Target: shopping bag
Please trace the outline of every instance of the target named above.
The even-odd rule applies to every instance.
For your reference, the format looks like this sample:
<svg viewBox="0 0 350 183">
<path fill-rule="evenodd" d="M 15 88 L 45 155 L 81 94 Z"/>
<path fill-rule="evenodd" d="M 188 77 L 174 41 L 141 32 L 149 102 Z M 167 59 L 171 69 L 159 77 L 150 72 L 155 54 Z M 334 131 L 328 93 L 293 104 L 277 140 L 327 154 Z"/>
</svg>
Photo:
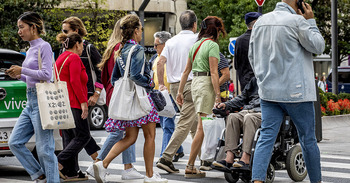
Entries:
<svg viewBox="0 0 350 183">
<path fill-rule="evenodd" d="M 67 83 L 64 81 L 60 81 L 59 75 L 58 73 L 56 78 L 57 69 L 54 63 L 53 76 L 54 74 L 54 82 L 50 83 L 44 82 L 36 83 L 37 95 L 41 122 L 43 130 L 50 129 L 66 129 L 75 128 L 75 122 L 72 113 L 70 105 L 69 96 L 67 87 Z M 40 48 L 38 54 L 39 70 L 42 66 L 42 61 L 40 53 Z M 69 56 L 65 59 L 67 60 Z"/>
<path fill-rule="evenodd" d="M 158 112 L 159 116 L 162 116 L 170 118 L 174 117 L 176 114 L 176 112 L 174 106 L 172 102 L 168 91 L 167 90 L 164 90 L 160 92 L 162 93 L 164 97 L 166 102 L 166 107 L 165 105 L 163 110 Z"/>
<path fill-rule="evenodd" d="M 210 116 L 203 118 L 202 116 L 202 120 L 204 135 L 204 137 L 201 149 L 201 160 L 208 161 L 213 161 L 216 153 L 216 149 L 221 136 L 222 131 L 225 127 L 225 122 L 223 118 L 217 118 L 210 115 Z"/>
<path fill-rule="evenodd" d="M 101 91 L 100 95 L 96 103 L 97 105 L 101 105 L 101 106 L 106 104 L 106 92 L 104 88 L 101 90 Z"/>
<path fill-rule="evenodd" d="M 124 76 L 120 78 L 116 81 L 114 85 L 114 89 L 112 94 L 108 112 L 109 117 L 116 120 L 135 120 L 149 114 L 151 110 L 151 104 L 150 104 L 146 90 L 142 87 L 134 83 L 128 76 L 132 53 L 136 45 L 135 45 L 130 49 L 125 68 Z M 144 71 L 144 64 L 141 71 L 142 75 Z M 117 59 L 121 59 L 120 57 Z"/>
</svg>

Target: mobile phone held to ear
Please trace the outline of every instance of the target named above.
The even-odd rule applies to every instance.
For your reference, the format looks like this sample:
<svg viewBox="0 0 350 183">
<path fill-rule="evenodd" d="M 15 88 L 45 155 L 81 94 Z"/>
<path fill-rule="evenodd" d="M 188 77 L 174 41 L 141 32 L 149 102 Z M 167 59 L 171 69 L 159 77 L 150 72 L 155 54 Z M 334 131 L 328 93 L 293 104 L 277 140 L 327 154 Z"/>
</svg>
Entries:
<svg viewBox="0 0 350 183">
<path fill-rule="evenodd" d="M 305 12 L 302 5 L 304 3 L 303 0 L 298 0 L 297 4 L 298 8 L 298 10 L 299 8 L 304 15 Z"/>
</svg>

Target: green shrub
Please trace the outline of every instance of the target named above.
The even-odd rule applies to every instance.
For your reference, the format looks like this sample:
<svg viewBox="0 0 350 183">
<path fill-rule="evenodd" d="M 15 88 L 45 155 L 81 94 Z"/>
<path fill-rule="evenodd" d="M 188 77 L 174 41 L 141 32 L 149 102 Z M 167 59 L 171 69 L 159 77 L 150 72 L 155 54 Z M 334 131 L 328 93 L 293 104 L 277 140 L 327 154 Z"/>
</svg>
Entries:
<svg viewBox="0 0 350 183">
<path fill-rule="evenodd" d="M 338 96 L 337 95 L 330 92 L 326 92 L 325 95 L 326 96 L 328 101 L 331 99 L 335 102 L 339 101 L 338 100 Z"/>
<path fill-rule="evenodd" d="M 344 99 L 342 100 L 346 99 L 350 100 L 350 93 L 342 93 L 338 94 L 338 99 Z"/>
</svg>

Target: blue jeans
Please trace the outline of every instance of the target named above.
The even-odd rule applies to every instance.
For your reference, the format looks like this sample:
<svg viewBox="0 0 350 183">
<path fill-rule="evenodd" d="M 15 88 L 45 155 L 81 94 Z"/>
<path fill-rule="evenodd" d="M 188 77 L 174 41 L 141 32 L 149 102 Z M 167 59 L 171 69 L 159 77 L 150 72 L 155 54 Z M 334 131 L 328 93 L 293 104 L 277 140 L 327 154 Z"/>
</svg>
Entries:
<svg viewBox="0 0 350 183">
<path fill-rule="evenodd" d="M 34 88 L 28 88 L 27 91 L 27 103 L 26 107 L 22 112 L 15 125 L 10 137 L 9 144 L 10 149 L 20 162 L 29 174 L 32 180 L 38 179 L 37 178 L 42 175 L 45 174 L 48 183 L 59 183 L 58 163 L 56 155 L 54 153 L 55 149 L 55 145 L 53 133 L 53 130 L 43 130 L 41 123 L 37 98 L 36 89 Z M 25 145 L 34 134 L 36 138 L 36 149 L 39 160 L 39 162 L 34 158 L 31 152 L 27 149 Z"/>
<path fill-rule="evenodd" d="M 175 127 L 175 115 L 173 118 L 169 118 L 161 116 L 159 116 L 160 118 L 160 125 L 162 128 L 163 132 L 162 147 L 160 155 L 161 158 L 162 156 L 162 154 L 166 148 L 171 137 L 174 131 Z M 182 153 L 183 151 L 183 149 L 182 144 L 177 151 L 176 153 Z"/>
<path fill-rule="evenodd" d="M 117 130 L 116 132 L 110 132 L 108 136 L 102 147 L 100 152 L 97 158 L 101 160 L 104 160 L 105 156 L 106 157 L 110 150 L 113 146 L 115 144 L 122 139 L 123 139 L 124 135 L 124 131 Z M 133 144 L 124 151 L 123 150 L 122 157 L 123 164 L 130 164 L 136 162 L 135 151 L 135 144 Z"/>
<path fill-rule="evenodd" d="M 321 177 L 320 154 L 315 135 L 315 116 L 313 104 L 312 102 L 291 103 L 280 103 L 261 100 L 262 122 L 260 136 L 256 145 L 252 169 L 252 180 L 256 180 L 265 181 L 266 173 L 271 157 L 274 143 L 283 119 L 284 113 L 287 113 L 291 118 L 297 129 L 298 135 L 307 169 L 311 183 L 321 182 Z"/>
</svg>

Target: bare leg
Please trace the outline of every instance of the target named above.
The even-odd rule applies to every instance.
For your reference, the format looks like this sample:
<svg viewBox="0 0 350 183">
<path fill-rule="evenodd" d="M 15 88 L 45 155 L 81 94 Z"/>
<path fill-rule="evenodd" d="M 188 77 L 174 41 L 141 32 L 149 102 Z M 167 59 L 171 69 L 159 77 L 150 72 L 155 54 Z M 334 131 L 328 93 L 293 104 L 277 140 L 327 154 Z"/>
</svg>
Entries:
<svg viewBox="0 0 350 183">
<path fill-rule="evenodd" d="M 124 164 L 124 170 L 125 170 L 129 169 L 133 167 L 132 164 Z"/>
<path fill-rule="evenodd" d="M 97 152 L 94 153 L 89 156 L 95 161 L 96 161 L 98 154 Z"/>
<path fill-rule="evenodd" d="M 228 163 L 233 163 L 234 159 L 234 157 L 235 157 L 233 152 L 231 151 L 226 151 L 226 157 L 225 161 Z"/>
<path fill-rule="evenodd" d="M 125 170 L 129 169 L 133 167 L 132 164 L 124 164 L 124 170 Z M 95 163 L 102 160 L 98 159 L 97 157 L 95 161 L 94 160 Z"/>
<path fill-rule="evenodd" d="M 195 135 L 191 146 L 191 150 L 188 162 L 188 165 L 194 165 L 194 164 L 196 157 L 200 151 L 200 147 L 201 148 L 204 136 L 204 134 L 202 122 L 201 116 L 206 116 L 206 114 L 201 114 L 203 113 L 199 114 L 198 115 L 198 120 L 197 131 Z"/>
<path fill-rule="evenodd" d="M 243 154 L 240 160 L 241 161 L 242 161 L 246 164 L 250 164 L 250 154 L 249 154 L 245 152 L 243 152 Z"/>
<path fill-rule="evenodd" d="M 144 145 L 144 152 L 143 150 L 145 164 L 146 172 L 146 176 L 148 177 L 152 177 L 153 175 L 153 165 L 155 150 L 155 133 L 156 123 L 152 122 L 150 122 L 146 125 L 142 125 L 142 128 L 144 135 L 145 140 Z"/>
<path fill-rule="evenodd" d="M 103 161 L 103 167 L 106 169 L 111 162 L 111 161 L 130 146 L 135 143 L 136 140 L 138 136 L 138 131 L 139 131 L 138 127 L 127 127 L 126 130 L 126 134 L 124 138 L 116 143 L 109 152 L 105 159 Z"/>
</svg>

